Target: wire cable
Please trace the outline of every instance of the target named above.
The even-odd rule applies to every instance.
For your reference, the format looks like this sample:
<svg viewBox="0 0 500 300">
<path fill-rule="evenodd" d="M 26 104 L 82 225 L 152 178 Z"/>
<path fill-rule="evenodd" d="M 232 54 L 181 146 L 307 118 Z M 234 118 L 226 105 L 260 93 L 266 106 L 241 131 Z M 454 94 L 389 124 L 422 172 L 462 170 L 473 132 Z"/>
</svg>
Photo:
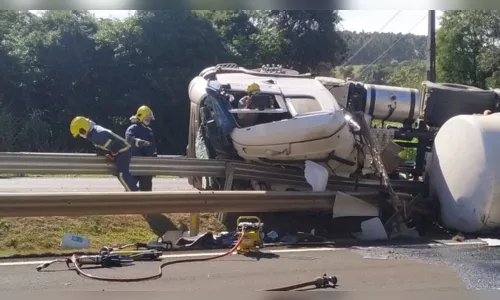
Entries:
<svg viewBox="0 0 500 300">
<path fill-rule="evenodd" d="M 378 57 L 371 63 L 367 66 L 364 69 L 360 76 L 365 72 L 381 58 L 388 52 L 400 41 L 407 36 L 405 35 L 404 35 L 395 42 L 386 50 Z M 422 18 L 413 26 L 408 30 L 408 34 L 422 22 L 427 18 L 427 14 Z"/>
<path fill-rule="evenodd" d="M 346 66 L 349 62 L 359 54 L 366 46 L 372 42 L 376 35 L 374 33 L 371 38 L 364 44 L 363 44 L 361 48 L 356 52 L 343 64 L 342 63 L 342 67 Z M 398 10 L 389 20 L 389 21 L 384 24 L 377 32 L 379 33 L 395 19 L 402 11 L 403 10 Z"/>
</svg>

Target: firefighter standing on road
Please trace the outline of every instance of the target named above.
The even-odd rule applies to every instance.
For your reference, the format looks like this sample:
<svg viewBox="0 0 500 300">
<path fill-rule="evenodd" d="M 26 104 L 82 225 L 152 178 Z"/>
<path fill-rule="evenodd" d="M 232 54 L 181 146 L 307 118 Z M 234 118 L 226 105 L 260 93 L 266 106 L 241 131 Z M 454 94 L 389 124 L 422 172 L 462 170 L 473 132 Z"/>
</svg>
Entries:
<svg viewBox="0 0 500 300">
<path fill-rule="evenodd" d="M 128 127 L 125 133 L 125 137 L 128 143 L 132 145 L 132 156 L 153 157 L 157 157 L 157 152 L 155 138 L 152 130 L 149 126 L 155 119 L 152 110 L 147 106 L 144 105 L 139 107 L 135 115 L 130 118 L 130 119 L 133 124 Z M 152 176 L 137 176 L 136 179 L 139 183 L 139 191 L 152 191 Z M 142 148 L 141 141 L 145 141 L 149 143 Z"/>
<path fill-rule="evenodd" d="M 128 142 L 123 138 L 108 129 L 98 125 L 86 117 L 81 116 L 77 116 L 70 122 L 70 131 L 74 138 L 81 137 L 91 142 L 95 146 L 98 151 L 98 155 L 103 154 L 115 164 L 117 171 L 117 177 L 124 188 L 128 191 L 139 191 L 136 182 L 129 170 L 131 158 L 131 148 Z M 150 144 L 145 141 L 137 141 L 136 145 L 140 147 L 148 146 Z"/>
</svg>

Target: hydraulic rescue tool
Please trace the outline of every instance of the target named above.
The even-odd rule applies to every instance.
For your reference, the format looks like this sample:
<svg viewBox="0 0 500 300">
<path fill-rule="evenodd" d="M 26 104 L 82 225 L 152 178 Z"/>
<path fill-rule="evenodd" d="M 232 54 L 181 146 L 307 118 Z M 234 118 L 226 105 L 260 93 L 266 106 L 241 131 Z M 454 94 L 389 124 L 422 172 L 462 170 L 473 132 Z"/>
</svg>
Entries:
<svg viewBox="0 0 500 300">
<path fill-rule="evenodd" d="M 338 280 L 336 276 L 328 276 L 325 274 L 321 277 L 319 277 L 312 281 L 297 284 L 284 287 L 266 290 L 267 291 L 290 291 L 312 286 L 315 288 L 336 288 Z"/>
<path fill-rule="evenodd" d="M 124 265 L 133 263 L 134 260 L 145 259 L 161 259 L 161 251 L 154 249 L 126 251 L 122 249 L 134 246 L 138 249 L 143 247 L 149 249 L 148 244 L 132 244 L 123 246 L 118 248 L 104 247 L 100 250 L 98 255 L 87 255 L 79 256 L 75 254 L 71 258 L 59 259 L 39 265 L 35 270 L 40 271 L 54 263 L 59 262 L 65 262 L 70 270 L 75 270 L 78 275 L 90 279 L 112 282 L 137 282 L 161 278 L 163 268 L 169 265 L 184 263 L 210 261 L 230 255 L 238 249 L 244 253 L 258 250 L 262 246 L 261 231 L 263 225 L 258 217 L 250 216 L 241 216 L 238 220 L 238 240 L 234 246 L 228 251 L 222 254 L 204 258 L 195 258 L 170 261 L 160 264 L 158 273 L 150 276 L 131 278 L 114 278 L 97 276 L 84 272 L 81 267 L 84 265 L 100 265 L 103 267 L 120 267 Z M 326 273 L 323 277 L 319 277 L 312 281 L 264 291 L 290 291 L 309 286 L 313 286 L 317 288 L 336 287 L 337 281 L 337 277 L 333 276 L 327 276 Z M 258 222 L 241 222 L 241 220 L 254 220 Z M 129 255 L 121 255 L 118 253 L 129 253 Z M 70 264 L 74 264 L 74 268 L 70 268 Z M 241 246 L 245 239 L 245 243 L 243 247 Z"/>
<path fill-rule="evenodd" d="M 73 255 L 71 258 L 59 259 L 49 262 L 44 263 L 36 267 L 36 271 L 40 271 L 45 268 L 56 262 L 65 262 L 69 269 L 71 264 L 73 264 L 77 270 L 84 265 L 100 265 L 103 267 L 120 267 L 127 264 L 131 264 L 134 260 L 132 258 L 118 255 L 118 254 L 103 253 L 96 255 L 85 255 L 81 256 Z"/>
<path fill-rule="evenodd" d="M 242 240 L 239 246 L 236 250 L 238 254 L 243 254 L 251 252 L 258 252 L 263 246 L 261 235 L 263 224 L 260 219 L 256 216 L 241 216 L 236 220 L 237 226 L 237 236 Z M 247 222 L 243 222 L 244 219 Z M 253 221 L 255 222 L 248 222 Z"/>
<path fill-rule="evenodd" d="M 133 262 L 135 256 L 144 257 L 144 254 L 151 253 L 156 253 L 157 250 L 153 250 L 137 251 L 138 253 L 134 255 L 124 256 L 119 256 L 116 252 L 125 247 L 131 246 L 136 244 L 127 245 L 116 250 L 110 247 L 105 247 L 101 250 L 99 255 L 85 256 L 80 256 L 74 255 L 70 258 L 56 260 L 39 265 L 36 269 L 40 271 L 54 263 L 59 262 L 66 262 L 69 268 L 70 263 L 73 263 L 74 269 L 77 273 L 79 275 L 86 278 L 111 282 L 137 282 L 161 278 L 162 276 L 162 269 L 169 265 L 184 263 L 199 262 L 208 261 L 224 257 L 229 255 L 236 251 L 240 245 L 243 239 L 245 230 L 245 224 L 242 228 L 243 233 L 239 238 L 235 245 L 228 251 L 222 254 L 204 258 L 195 258 L 164 262 L 160 265 L 158 273 L 150 276 L 131 278 L 113 278 L 96 276 L 85 272 L 80 268 L 84 263 L 87 264 L 100 264 L 104 267 L 121 266 L 126 262 L 129 263 Z"/>
</svg>

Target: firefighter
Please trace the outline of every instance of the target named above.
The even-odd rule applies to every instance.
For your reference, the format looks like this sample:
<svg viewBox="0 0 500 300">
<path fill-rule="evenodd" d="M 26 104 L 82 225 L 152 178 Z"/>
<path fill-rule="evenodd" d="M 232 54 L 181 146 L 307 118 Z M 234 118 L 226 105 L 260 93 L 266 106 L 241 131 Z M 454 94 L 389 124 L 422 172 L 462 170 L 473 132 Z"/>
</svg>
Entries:
<svg viewBox="0 0 500 300">
<path fill-rule="evenodd" d="M 128 127 L 125 133 L 126 140 L 132 145 L 132 156 L 153 157 L 157 157 L 157 152 L 155 139 L 153 131 L 149 126 L 154 119 L 153 111 L 147 106 L 144 105 L 139 107 L 135 115 L 130 118 L 130 120 L 133 124 Z M 152 176 L 137 176 L 136 179 L 139 183 L 139 191 L 152 191 Z M 138 147 L 138 141 L 147 141 L 149 144 L 145 147 Z"/>
<path fill-rule="evenodd" d="M 98 154 L 103 154 L 115 164 L 117 171 L 117 177 L 127 192 L 128 191 L 139 191 L 136 182 L 129 170 L 131 158 L 131 152 L 129 143 L 125 139 L 114 133 L 110 130 L 96 124 L 88 118 L 81 116 L 76 116 L 71 122 L 70 127 L 70 131 L 74 138 L 81 137 L 91 142 L 96 147 Z M 145 141 L 138 141 L 137 145 L 141 147 L 150 145 Z"/>
<path fill-rule="evenodd" d="M 260 87 L 257 83 L 253 83 L 248 86 L 246 90 L 247 94 L 239 100 L 238 105 L 238 109 L 251 109 L 252 101 L 252 97 L 257 94 L 261 93 Z M 241 113 L 237 114 L 239 121 L 240 125 L 244 127 L 251 126 L 255 125 L 259 115 L 255 113 Z M 269 108 L 273 107 L 273 102 L 270 97 L 269 104 Z"/>
<path fill-rule="evenodd" d="M 117 176 L 120 182 L 124 187 L 126 191 L 139 191 L 136 178 L 131 175 L 129 168 L 132 154 L 130 144 L 123 138 L 109 130 L 101 126 L 97 125 L 92 121 L 87 118 L 80 116 L 76 116 L 72 121 L 70 125 L 70 131 L 74 137 L 80 136 L 92 142 L 96 148 L 98 154 L 103 154 L 115 163 L 118 172 Z M 171 221 L 165 215 L 143 215 L 152 230 L 158 237 L 162 237 L 170 229 L 175 227 Z M 148 147 L 151 143 L 141 139 L 135 138 L 133 142 L 136 148 Z"/>
<path fill-rule="evenodd" d="M 130 120 L 133 124 L 128 127 L 125 133 L 125 137 L 128 143 L 132 145 L 132 156 L 153 157 L 157 157 L 157 152 L 155 138 L 152 130 L 149 126 L 155 119 L 152 111 L 148 106 L 144 105 L 139 107 L 135 115 L 130 118 Z M 162 237 L 168 230 L 175 230 L 175 227 L 171 221 L 163 214 L 157 214 L 153 215 L 143 215 L 152 230 L 158 237 Z M 152 180 L 153 176 L 136 176 L 134 181 L 139 183 L 139 191 L 152 191 Z M 145 146 L 141 147 L 141 141 L 146 141 L 149 143 Z"/>
<path fill-rule="evenodd" d="M 238 108 L 250 109 L 252 102 L 252 96 L 261 92 L 260 86 L 256 83 L 252 83 L 246 88 L 247 95 L 241 98 L 238 103 Z"/>
</svg>

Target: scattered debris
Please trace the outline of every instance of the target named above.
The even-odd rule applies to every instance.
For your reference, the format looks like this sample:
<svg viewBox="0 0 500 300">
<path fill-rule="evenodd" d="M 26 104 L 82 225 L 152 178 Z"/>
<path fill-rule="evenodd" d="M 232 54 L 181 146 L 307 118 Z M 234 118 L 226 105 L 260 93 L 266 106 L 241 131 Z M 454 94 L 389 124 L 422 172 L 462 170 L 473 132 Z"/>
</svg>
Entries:
<svg viewBox="0 0 500 300">
<path fill-rule="evenodd" d="M 352 217 L 356 216 L 361 217 L 377 217 L 379 214 L 378 208 L 376 206 L 366 202 L 356 197 L 338 191 L 335 200 L 333 210 L 333 214 L 332 218 L 347 217 Z"/>
<path fill-rule="evenodd" d="M 274 231 L 270 231 L 269 234 L 268 232 L 266 236 L 272 241 L 276 241 L 278 239 L 279 235 L 273 230 Z"/>
<path fill-rule="evenodd" d="M 451 239 L 457 242 L 461 242 L 465 241 L 465 236 L 461 233 L 459 232 Z"/>
<path fill-rule="evenodd" d="M 387 233 L 380 219 L 378 217 L 367 220 L 361 223 L 361 232 L 353 234 L 359 239 L 362 240 L 372 241 L 377 240 L 387 240 L 388 238 Z"/>
<path fill-rule="evenodd" d="M 420 236 L 417 230 L 412 228 L 408 228 L 404 223 L 401 223 L 400 226 L 400 231 L 394 231 L 391 235 L 391 239 L 398 238 L 417 238 Z"/>
<path fill-rule="evenodd" d="M 319 164 L 309 160 L 305 160 L 305 166 L 304 175 L 306 180 L 311 186 L 314 192 L 321 192 L 325 191 L 328 183 L 329 174 L 326 168 Z"/>
<path fill-rule="evenodd" d="M 88 238 L 81 236 L 75 235 L 70 233 L 66 233 L 62 238 L 60 248 L 65 249 L 88 249 L 90 246 L 90 242 Z"/>
<path fill-rule="evenodd" d="M 168 231 L 162 236 L 160 240 L 161 243 L 170 244 L 175 248 L 179 248 L 179 245 L 177 245 L 177 242 L 180 238 L 185 237 L 189 237 L 190 235 L 190 231 L 173 230 L 172 231 Z"/>
</svg>

